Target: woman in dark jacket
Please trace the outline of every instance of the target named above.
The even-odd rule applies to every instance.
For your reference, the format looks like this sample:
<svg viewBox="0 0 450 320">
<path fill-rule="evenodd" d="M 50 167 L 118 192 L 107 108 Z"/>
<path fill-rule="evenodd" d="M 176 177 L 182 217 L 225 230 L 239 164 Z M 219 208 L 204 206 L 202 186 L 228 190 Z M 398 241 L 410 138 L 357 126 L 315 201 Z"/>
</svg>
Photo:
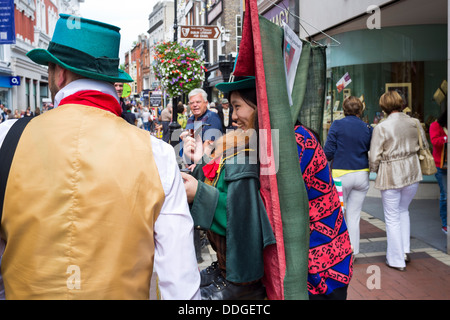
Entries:
<svg viewBox="0 0 450 320">
<path fill-rule="evenodd" d="M 330 128 L 325 145 L 324 150 L 328 161 L 332 161 L 332 175 L 335 180 L 339 179 L 342 183 L 343 195 L 343 199 L 345 207 L 345 214 L 353 250 L 353 255 L 359 254 L 360 230 L 360 219 L 362 207 L 365 197 L 369 189 L 369 171 L 368 150 L 369 152 L 372 133 L 372 127 L 362 121 L 360 118 L 363 112 L 363 105 L 359 98 L 351 96 L 344 101 L 343 107 L 345 118 L 333 122 Z"/>
<path fill-rule="evenodd" d="M 197 181 L 188 175 L 183 176 L 188 197 L 193 203 L 191 212 L 194 218 L 194 224 L 203 219 L 208 221 L 205 226 L 211 225 L 209 233 L 217 250 L 222 279 L 226 278 L 225 286 L 220 286 L 215 279 L 211 285 L 202 288 L 202 298 L 220 298 L 239 299 L 262 298 L 257 289 L 256 294 L 250 292 L 255 286 L 254 279 L 259 279 L 264 271 L 262 258 L 263 248 L 275 242 L 270 223 L 259 193 L 259 167 L 256 163 L 255 152 L 257 145 L 256 132 L 252 129 L 257 127 L 255 80 L 251 78 L 231 84 L 221 84 L 219 88 L 222 92 L 231 92 L 230 101 L 234 107 L 233 118 L 238 124 L 239 129 L 216 142 L 214 159 L 219 155 L 221 161 L 213 161 L 201 167 L 203 174 L 197 175 L 199 166 L 195 167 L 194 174 L 201 179 Z M 320 144 L 307 128 L 301 125 L 294 127 L 297 144 L 297 151 L 308 195 L 310 222 L 308 289 L 311 299 L 345 299 L 353 270 L 350 241 L 343 215 L 337 191 L 332 181 L 326 159 Z M 227 211 L 227 223 L 222 231 L 226 236 L 226 241 L 217 241 L 217 234 L 221 230 L 215 225 L 220 225 L 220 206 Z M 212 266 L 201 272 L 202 283 L 207 283 L 214 274 Z M 186 152 L 201 146 L 190 139 L 185 145 Z M 225 256 L 224 252 L 218 244 L 226 244 L 226 260 L 221 262 Z M 222 193 L 221 181 L 226 186 L 227 194 Z M 241 285 L 236 286 L 231 277 L 235 277 Z M 210 181 L 215 184 L 217 191 L 210 187 Z M 217 209 L 212 217 L 210 207 Z M 217 193 L 218 202 L 214 200 L 213 193 Z M 225 262 L 227 267 L 223 273 Z M 209 205 L 206 201 L 212 201 Z"/>
<path fill-rule="evenodd" d="M 265 247 L 275 243 L 275 239 L 259 190 L 259 165 L 257 159 L 256 108 L 256 94 L 254 88 L 254 77 L 229 83 L 219 89 L 224 92 L 231 92 L 230 99 L 234 107 L 233 120 L 237 121 L 239 129 L 226 135 L 214 142 L 214 149 L 210 156 L 203 154 L 201 141 L 190 137 L 183 137 L 184 153 L 197 164 L 191 175 L 183 174 L 188 200 L 192 205 L 191 212 L 196 226 L 207 231 L 208 240 L 217 254 L 218 261 L 206 269 L 201 271 L 201 296 L 205 300 L 265 299 L 266 293 L 261 281 L 264 274 L 263 252 Z M 248 90 L 239 88 L 252 83 L 252 89 Z M 200 160 L 195 154 L 204 155 Z"/>
</svg>

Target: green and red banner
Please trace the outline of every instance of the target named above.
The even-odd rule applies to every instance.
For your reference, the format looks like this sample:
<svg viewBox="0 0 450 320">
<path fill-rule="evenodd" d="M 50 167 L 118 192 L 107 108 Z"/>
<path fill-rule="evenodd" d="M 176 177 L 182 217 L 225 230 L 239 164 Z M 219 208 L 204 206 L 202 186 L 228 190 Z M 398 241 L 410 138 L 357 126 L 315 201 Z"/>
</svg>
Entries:
<svg viewBox="0 0 450 320">
<path fill-rule="evenodd" d="M 300 168 L 294 131 L 294 125 L 299 113 L 293 113 L 289 102 L 284 65 L 283 48 L 283 29 L 258 15 L 257 0 L 246 0 L 243 33 L 238 58 L 233 76 L 255 76 L 258 101 L 258 117 L 259 129 L 265 133 L 260 145 L 260 153 L 264 158 L 261 162 L 261 192 L 276 239 L 277 243 L 265 249 L 265 276 L 264 281 L 269 299 L 308 299 L 307 283 L 309 239 L 309 211 L 308 200 Z M 278 132 L 278 139 L 274 140 L 272 134 Z M 305 45 L 302 52 L 308 50 Z M 279 159 L 279 163 L 275 164 L 275 159 Z"/>
</svg>

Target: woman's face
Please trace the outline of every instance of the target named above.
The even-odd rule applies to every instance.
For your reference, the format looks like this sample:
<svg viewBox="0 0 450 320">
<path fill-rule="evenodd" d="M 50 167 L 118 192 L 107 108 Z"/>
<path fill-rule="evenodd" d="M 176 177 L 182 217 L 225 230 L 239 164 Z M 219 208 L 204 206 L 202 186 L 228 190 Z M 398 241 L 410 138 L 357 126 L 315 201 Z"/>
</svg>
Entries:
<svg viewBox="0 0 450 320">
<path fill-rule="evenodd" d="M 255 108 L 253 107 L 243 100 L 238 92 L 232 92 L 231 94 L 230 101 L 233 107 L 233 112 L 232 117 L 233 121 L 237 123 L 239 129 L 246 130 L 253 128 L 254 124 L 254 118 Z"/>
</svg>

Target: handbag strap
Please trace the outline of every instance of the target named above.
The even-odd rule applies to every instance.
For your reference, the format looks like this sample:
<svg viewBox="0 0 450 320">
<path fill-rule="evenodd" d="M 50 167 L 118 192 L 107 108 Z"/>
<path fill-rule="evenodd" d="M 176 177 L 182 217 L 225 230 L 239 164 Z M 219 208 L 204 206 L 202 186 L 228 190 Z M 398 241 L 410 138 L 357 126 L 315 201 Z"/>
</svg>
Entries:
<svg viewBox="0 0 450 320">
<path fill-rule="evenodd" d="M 15 152 L 17 145 L 22 133 L 26 126 L 33 117 L 24 117 L 16 121 L 9 130 L 6 136 L 0 149 L 0 224 L 1 224 L 6 186 L 8 178 L 11 165 Z"/>
<path fill-rule="evenodd" d="M 416 124 L 417 131 L 418 133 L 419 143 L 420 149 L 423 149 L 423 145 L 422 138 L 419 126 Z"/>
</svg>

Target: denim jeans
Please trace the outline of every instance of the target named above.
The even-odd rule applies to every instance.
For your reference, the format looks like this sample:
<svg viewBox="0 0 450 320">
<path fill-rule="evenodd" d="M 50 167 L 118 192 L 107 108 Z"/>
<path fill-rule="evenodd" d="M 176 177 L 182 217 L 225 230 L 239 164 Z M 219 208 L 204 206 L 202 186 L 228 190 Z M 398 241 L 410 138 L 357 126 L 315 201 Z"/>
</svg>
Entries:
<svg viewBox="0 0 450 320">
<path fill-rule="evenodd" d="M 440 190 L 440 196 L 439 203 L 440 211 L 440 215 L 443 227 L 447 226 L 447 169 L 445 169 L 437 168 L 437 172 L 435 176 L 438 182 Z"/>
</svg>

